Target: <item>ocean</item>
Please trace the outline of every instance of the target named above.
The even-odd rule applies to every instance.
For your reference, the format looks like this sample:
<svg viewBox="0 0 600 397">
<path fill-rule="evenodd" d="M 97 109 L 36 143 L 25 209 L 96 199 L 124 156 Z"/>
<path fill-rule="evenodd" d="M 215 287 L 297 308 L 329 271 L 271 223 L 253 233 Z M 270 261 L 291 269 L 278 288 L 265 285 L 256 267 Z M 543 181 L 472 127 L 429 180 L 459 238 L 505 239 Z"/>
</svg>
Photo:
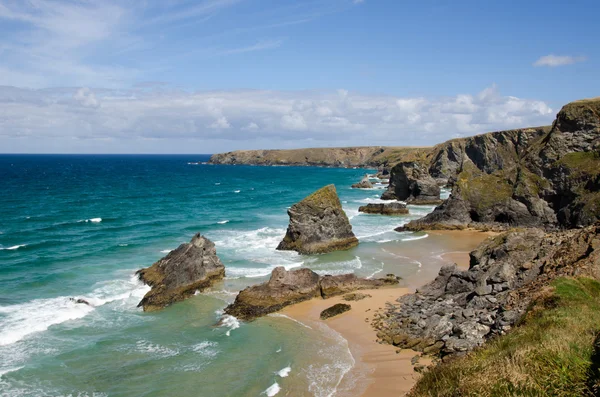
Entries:
<svg viewBox="0 0 600 397">
<path fill-rule="evenodd" d="M 419 272 L 422 264 L 393 254 L 389 248 L 427 237 L 426 233 L 398 233 L 392 229 L 433 210 L 432 206 L 410 207 L 410 215 L 395 217 L 358 214 L 358 206 L 379 201 L 383 183 L 370 190 L 350 189 L 350 185 L 376 170 L 303 167 L 271 167 L 208 165 L 208 155 L 157 156 L 87 155 L 0 155 L 0 396 L 334 396 L 342 378 L 355 363 L 346 341 L 324 324 L 310 327 L 280 315 L 273 315 L 245 324 L 221 312 L 243 287 L 265 281 L 274 267 L 308 267 L 321 274 L 354 273 L 365 278 L 392 272 L 406 278 Z M 198 231 L 216 243 L 218 255 L 226 267 L 226 279 L 211 290 L 158 312 L 144 313 L 136 305 L 149 289 L 137 281 L 133 272 L 150 265 L 183 242 L 187 242 Z M 287 208 L 317 189 L 333 182 L 361 245 L 348 251 L 310 256 L 274 250 L 288 226 Z M 71 298 L 89 300 L 90 306 L 74 303 Z"/>
</svg>

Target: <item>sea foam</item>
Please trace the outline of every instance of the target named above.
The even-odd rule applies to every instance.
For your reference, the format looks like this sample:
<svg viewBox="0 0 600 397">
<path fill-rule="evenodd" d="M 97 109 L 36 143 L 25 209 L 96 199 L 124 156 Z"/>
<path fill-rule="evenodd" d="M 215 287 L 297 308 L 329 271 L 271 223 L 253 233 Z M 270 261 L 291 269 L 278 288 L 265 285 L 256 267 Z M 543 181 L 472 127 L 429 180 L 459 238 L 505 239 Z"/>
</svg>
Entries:
<svg viewBox="0 0 600 397">
<path fill-rule="evenodd" d="M 17 245 L 9 247 L 4 248 L 0 247 L 0 250 L 16 250 L 20 248 L 28 246 L 25 244 L 20 244 L 22 245 Z"/>
<path fill-rule="evenodd" d="M 289 366 L 278 371 L 276 374 L 280 377 L 285 378 L 283 377 L 288 377 L 291 371 L 291 367 Z"/>
<path fill-rule="evenodd" d="M 281 390 L 281 389 L 278 383 L 276 382 L 273 384 L 262 393 L 267 395 L 265 396 L 272 397 L 278 394 Z"/>
<path fill-rule="evenodd" d="M 16 305 L 0 306 L 0 314 L 2 318 L 0 325 L 0 346 L 12 344 L 32 334 L 45 331 L 51 326 L 82 318 L 94 311 L 96 307 L 119 300 L 124 301 L 132 298 L 129 304 L 134 308 L 137 303 L 150 288 L 142 284 L 137 277 L 133 276 L 124 280 L 113 280 L 99 284 L 99 287 L 92 291 L 89 295 L 76 297 L 70 296 L 63 296 L 46 299 L 37 299 Z M 80 298 L 88 301 L 89 305 L 75 302 L 74 299 Z"/>
</svg>

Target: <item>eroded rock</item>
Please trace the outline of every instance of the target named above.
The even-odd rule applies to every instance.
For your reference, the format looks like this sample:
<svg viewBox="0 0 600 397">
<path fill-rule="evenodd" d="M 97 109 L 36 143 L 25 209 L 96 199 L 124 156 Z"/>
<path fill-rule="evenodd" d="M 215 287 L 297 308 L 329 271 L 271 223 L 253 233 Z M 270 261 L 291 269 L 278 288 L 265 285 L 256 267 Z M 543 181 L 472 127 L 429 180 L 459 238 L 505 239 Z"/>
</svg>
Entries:
<svg viewBox="0 0 600 397">
<path fill-rule="evenodd" d="M 364 206 L 360 206 L 358 210 L 360 212 L 372 214 L 391 215 L 401 215 L 408 214 L 409 211 L 405 203 L 397 202 L 392 202 L 390 203 L 370 203 Z"/>
<path fill-rule="evenodd" d="M 328 185 L 315 192 L 298 203 L 294 204 L 288 211 L 290 222 L 285 236 L 278 246 L 277 250 L 294 250 L 303 254 L 309 254 L 324 253 L 339 250 L 345 250 L 358 245 L 358 240 L 354 234 L 348 218 L 343 210 L 334 185 Z"/>
<path fill-rule="evenodd" d="M 138 304 L 146 311 L 154 311 L 192 296 L 195 292 L 204 290 L 223 278 L 225 274 L 225 268 L 218 257 L 214 243 L 198 233 L 192 239 L 190 243 L 183 244 L 149 267 L 140 270 L 136 273 L 141 281 L 149 285 L 151 289 Z"/>
<path fill-rule="evenodd" d="M 323 320 L 333 317 L 348 311 L 351 310 L 351 306 L 348 304 L 338 303 L 324 310 L 320 313 L 320 319 Z"/>
</svg>

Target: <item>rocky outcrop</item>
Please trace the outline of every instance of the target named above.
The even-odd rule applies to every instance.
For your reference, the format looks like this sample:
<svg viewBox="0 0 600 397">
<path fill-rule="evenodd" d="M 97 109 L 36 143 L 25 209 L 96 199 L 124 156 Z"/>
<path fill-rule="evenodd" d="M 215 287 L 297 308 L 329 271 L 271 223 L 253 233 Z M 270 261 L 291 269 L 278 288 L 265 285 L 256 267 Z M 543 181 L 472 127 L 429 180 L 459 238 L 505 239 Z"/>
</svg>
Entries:
<svg viewBox="0 0 600 397">
<path fill-rule="evenodd" d="M 600 223 L 583 229 L 547 234 L 539 229 L 517 229 L 503 233 L 486 241 L 470 254 L 470 268 L 466 271 L 457 270 L 456 265 L 442 267 L 436 279 L 413 294 L 398 298 L 398 304 L 389 308 L 377 325 L 379 338 L 396 346 L 445 355 L 462 354 L 482 344 L 485 340 L 509 330 L 522 316 L 528 307 L 548 286 L 551 280 L 564 276 L 586 275 L 596 277 L 600 276 Z"/>
<path fill-rule="evenodd" d="M 369 179 L 369 175 L 365 175 L 359 183 L 356 183 L 351 186 L 352 188 L 365 189 L 369 189 L 373 188 L 373 186 Z"/>
<path fill-rule="evenodd" d="M 234 302 L 225 309 L 225 313 L 243 320 L 251 320 L 279 310 L 287 306 L 317 297 L 327 298 L 356 290 L 377 288 L 398 283 L 398 279 L 390 275 L 383 279 L 361 279 L 352 274 L 335 276 L 325 276 L 321 277 L 316 273 L 306 268 L 289 271 L 282 267 L 277 267 L 272 273 L 268 282 L 246 288 L 239 293 Z"/>
<path fill-rule="evenodd" d="M 320 319 L 323 320 L 333 317 L 348 311 L 351 310 L 351 306 L 348 304 L 338 303 L 324 310 L 320 313 Z"/>
<path fill-rule="evenodd" d="M 582 227 L 593 223 L 600 218 L 600 98 L 570 103 L 562 108 L 551 128 L 544 127 L 500 132 L 478 136 L 462 141 L 453 141 L 440 149 L 429 170 L 433 176 L 448 177 L 453 187 L 451 196 L 445 203 L 423 219 L 411 222 L 406 226 L 412 230 L 445 227 L 489 225 L 496 223 L 511 226 L 541 227 L 547 229 Z"/>
<path fill-rule="evenodd" d="M 440 196 L 440 188 L 436 180 L 431 177 L 425 164 L 417 161 L 401 162 L 392 168 L 388 188 L 381 197 L 384 200 L 401 200 L 411 204 L 419 204 L 436 205 L 441 203 Z"/>
<path fill-rule="evenodd" d="M 409 211 L 405 203 L 397 202 L 392 202 L 390 203 L 370 203 L 365 206 L 360 206 L 358 210 L 360 212 L 371 214 L 393 215 L 397 215 L 408 214 Z"/>
<path fill-rule="evenodd" d="M 226 270 L 217 255 L 214 243 L 198 233 L 192 239 L 190 243 L 182 244 L 177 248 L 151 266 L 140 270 L 136 273 L 141 281 L 150 286 L 151 290 L 146 294 L 139 304 L 146 311 L 154 311 L 192 296 L 195 292 L 204 290 L 223 278 Z"/>
<path fill-rule="evenodd" d="M 285 236 L 278 246 L 277 250 L 294 250 L 302 254 L 310 254 L 323 253 L 338 250 L 345 250 L 358 245 L 358 240 L 355 236 L 347 216 L 343 210 L 334 185 L 328 185 L 315 192 L 298 203 L 294 204 L 288 211 L 290 222 Z"/>
<path fill-rule="evenodd" d="M 341 167 L 347 168 L 360 167 L 371 167 L 375 168 L 393 165 L 401 161 L 407 161 L 420 156 L 429 151 L 429 148 L 402 147 L 386 147 L 378 146 L 376 147 L 319 148 L 280 150 L 243 150 L 212 155 L 208 163 L 215 164 L 226 164 L 230 165 L 237 164 L 263 165 L 270 166 L 274 165 L 305 166 Z"/>
</svg>

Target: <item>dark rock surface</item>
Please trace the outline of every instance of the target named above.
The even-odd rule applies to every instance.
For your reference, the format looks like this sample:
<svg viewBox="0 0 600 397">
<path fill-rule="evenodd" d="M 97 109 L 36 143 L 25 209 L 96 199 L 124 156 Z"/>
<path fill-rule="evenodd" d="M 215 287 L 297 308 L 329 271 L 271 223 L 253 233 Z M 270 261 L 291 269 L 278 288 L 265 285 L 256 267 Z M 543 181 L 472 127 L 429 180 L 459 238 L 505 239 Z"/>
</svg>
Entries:
<svg viewBox="0 0 600 397">
<path fill-rule="evenodd" d="M 320 319 L 323 320 L 333 317 L 348 311 L 351 310 L 351 306 L 348 304 L 338 303 L 324 310 L 320 313 Z"/>
<path fill-rule="evenodd" d="M 368 175 L 365 175 L 360 182 L 356 183 L 351 186 L 353 188 L 365 189 L 369 189 L 373 188 L 373 186 L 369 179 Z"/>
<path fill-rule="evenodd" d="M 372 297 L 370 296 L 372 295 L 361 293 L 355 292 L 357 293 L 349 293 L 343 296 L 342 299 L 346 301 L 357 301 Z"/>
<path fill-rule="evenodd" d="M 139 304 L 146 311 L 158 310 L 175 302 L 183 300 L 193 295 L 197 290 L 201 291 L 211 286 L 225 276 L 225 269 L 217 255 L 214 243 L 198 233 L 192 239 L 190 243 L 183 244 L 149 267 L 140 270 L 136 273 L 141 281 L 147 284 L 152 288 L 144 297 Z"/>
<path fill-rule="evenodd" d="M 397 202 L 392 202 L 390 203 L 370 203 L 365 206 L 360 206 L 358 210 L 360 212 L 372 214 L 393 215 L 397 215 L 408 214 L 409 211 L 405 203 Z"/>
<path fill-rule="evenodd" d="M 440 188 L 437 181 L 429 175 L 427 165 L 418 161 L 412 161 L 410 162 L 402 162 L 394 166 L 391 171 L 390 181 L 387 189 L 381 197 L 384 200 L 401 200 L 411 204 L 439 204 L 443 201 L 440 198 Z"/>
<path fill-rule="evenodd" d="M 471 253 L 470 266 L 468 271 L 457 270 L 456 265 L 444 266 L 435 280 L 421 288 L 414 294 L 398 298 L 398 304 L 390 308 L 376 326 L 379 330 L 378 335 L 382 340 L 403 348 L 410 348 L 428 353 L 439 353 L 443 355 L 462 354 L 480 345 L 490 337 L 507 332 L 521 317 L 527 308 L 553 279 L 560 276 L 587 275 L 597 277 L 600 273 L 600 223 L 580 230 L 572 230 L 547 234 L 539 229 L 517 229 L 509 231 L 487 240 Z"/>
<path fill-rule="evenodd" d="M 358 240 L 355 236 L 347 216 L 343 210 L 334 185 L 328 185 L 315 192 L 298 203 L 294 204 L 288 211 L 290 222 L 285 236 L 278 246 L 277 250 L 294 250 L 303 254 L 324 253 L 337 250 L 345 250 L 358 245 Z"/>
<path fill-rule="evenodd" d="M 551 128 L 544 127 L 497 132 L 460 140 L 450 141 L 437 147 L 429 171 L 433 177 L 447 178 L 453 187 L 451 197 L 441 206 L 424 218 L 410 223 L 407 227 L 414 230 L 460 226 L 464 227 L 498 223 L 513 226 L 541 227 L 547 229 L 581 227 L 592 224 L 600 218 L 600 98 L 569 103 L 562 108 Z"/>
<path fill-rule="evenodd" d="M 281 267 L 277 267 L 273 271 L 269 281 L 265 283 L 249 287 L 241 291 L 236 298 L 234 303 L 225 308 L 225 313 L 232 315 L 243 320 L 250 320 L 279 310 L 286 306 L 297 303 L 317 297 L 327 298 L 362 289 L 371 289 L 389 285 L 398 284 L 398 280 L 393 274 L 381 279 L 361 279 L 352 274 L 333 276 L 328 275 L 321 277 L 316 273 L 306 268 L 288 271 Z"/>
</svg>

